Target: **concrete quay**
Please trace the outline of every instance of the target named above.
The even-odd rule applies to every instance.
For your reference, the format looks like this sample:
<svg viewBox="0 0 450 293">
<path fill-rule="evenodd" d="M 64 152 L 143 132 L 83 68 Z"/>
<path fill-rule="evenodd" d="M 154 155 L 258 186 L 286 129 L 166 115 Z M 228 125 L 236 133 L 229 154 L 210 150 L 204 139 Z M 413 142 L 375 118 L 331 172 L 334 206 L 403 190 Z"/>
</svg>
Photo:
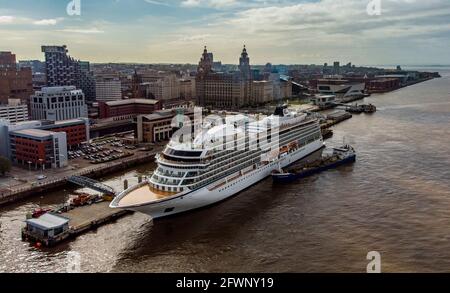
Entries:
<svg viewBox="0 0 450 293">
<path fill-rule="evenodd" d="M 25 176 L 16 175 L 14 174 L 17 185 L 2 189 L 0 188 L 0 206 L 11 204 L 18 201 L 64 187 L 70 183 L 66 180 L 72 176 L 84 176 L 92 178 L 97 178 L 116 172 L 122 171 L 141 164 L 150 163 L 154 161 L 155 156 L 159 151 L 159 149 L 149 152 L 133 154 L 134 156 L 111 162 L 98 165 L 92 165 L 82 168 L 76 168 L 74 167 L 61 170 L 49 170 L 44 172 L 43 174 L 49 177 L 45 180 L 40 182 L 33 182 L 32 178 L 37 174 L 32 172 L 33 175 L 26 175 L 28 174 L 27 170 L 19 169 L 15 171 L 18 172 L 22 171 Z M 8 183 L 3 182 L 3 186 L 8 186 Z M 3 180 L 11 180 L 11 178 Z"/>
</svg>

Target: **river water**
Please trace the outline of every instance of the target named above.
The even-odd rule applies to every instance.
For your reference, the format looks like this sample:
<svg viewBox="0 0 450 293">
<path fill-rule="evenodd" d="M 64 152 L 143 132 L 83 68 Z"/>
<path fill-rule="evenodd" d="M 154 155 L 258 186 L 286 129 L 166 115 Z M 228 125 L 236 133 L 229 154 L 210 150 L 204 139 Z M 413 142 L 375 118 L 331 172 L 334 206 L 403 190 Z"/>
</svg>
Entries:
<svg viewBox="0 0 450 293">
<path fill-rule="evenodd" d="M 38 206 L 54 206 L 64 202 L 72 191 L 61 191 L 23 202 L 0 210 L 0 272 L 66 272 L 71 251 L 79 254 L 82 272 L 366 272 L 368 251 L 378 251 L 382 256 L 382 272 L 450 272 L 450 68 L 436 68 L 444 77 L 386 94 L 374 95 L 365 101 L 376 105 L 380 111 L 373 115 L 358 115 L 334 128 L 335 135 L 328 143 L 338 145 L 344 140 L 354 145 L 359 154 L 357 163 L 308 178 L 293 184 L 276 186 L 268 179 L 227 201 L 210 208 L 153 223 L 145 215 L 134 214 L 51 250 L 36 249 L 20 241 L 20 232 L 26 212 Z M 147 174 L 155 167 L 150 164 L 131 171 L 103 179 L 109 184 L 120 188 L 125 177 L 136 183 L 138 174 Z"/>
</svg>

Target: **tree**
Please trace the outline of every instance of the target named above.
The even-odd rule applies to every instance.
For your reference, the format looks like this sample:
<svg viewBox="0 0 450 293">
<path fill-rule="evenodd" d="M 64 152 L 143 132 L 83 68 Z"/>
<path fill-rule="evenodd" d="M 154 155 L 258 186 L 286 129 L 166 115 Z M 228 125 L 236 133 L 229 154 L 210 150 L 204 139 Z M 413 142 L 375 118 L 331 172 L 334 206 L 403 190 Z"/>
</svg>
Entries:
<svg viewBox="0 0 450 293">
<path fill-rule="evenodd" d="M 3 157 L 0 156 L 0 174 L 3 176 L 8 172 L 11 170 L 11 162 L 7 158 Z"/>
</svg>

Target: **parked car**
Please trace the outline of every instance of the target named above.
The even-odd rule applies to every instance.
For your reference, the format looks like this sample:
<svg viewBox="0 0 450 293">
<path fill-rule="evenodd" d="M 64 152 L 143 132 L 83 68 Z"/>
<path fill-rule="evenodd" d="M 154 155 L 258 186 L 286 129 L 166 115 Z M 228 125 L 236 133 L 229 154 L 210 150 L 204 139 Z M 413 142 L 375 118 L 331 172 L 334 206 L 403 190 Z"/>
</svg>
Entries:
<svg viewBox="0 0 450 293">
<path fill-rule="evenodd" d="M 39 181 L 47 179 L 47 176 L 43 175 L 38 175 L 37 178 L 36 176 L 37 180 L 41 180 Z"/>
</svg>

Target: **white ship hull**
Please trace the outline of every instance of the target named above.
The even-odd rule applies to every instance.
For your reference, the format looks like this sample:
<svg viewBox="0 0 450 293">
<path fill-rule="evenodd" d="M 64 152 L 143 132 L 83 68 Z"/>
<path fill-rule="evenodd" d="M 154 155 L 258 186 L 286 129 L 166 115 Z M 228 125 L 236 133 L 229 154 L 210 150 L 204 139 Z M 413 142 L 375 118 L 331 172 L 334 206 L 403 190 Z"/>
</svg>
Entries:
<svg viewBox="0 0 450 293">
<path fill-rule="evenodd" d="M 303 147 L 295 151 L 276 161 L 267 164 L 231 180 L 227 182 L 216 182 L 206 187 L 193 191 L 189 191 L 164 201 L 134 206 L 127 209 L 146 214 L 155 219 L 182 213 L 215 204 L 233 196 L 257 183 L 271 175 L 273 171 L 290 165 L 309 156 L 323 148 L 324 145 L 323 140 L 318 140 Z M 118 196 L 122 197 L 131 191 L 129 190 Z"/>
</svg>

